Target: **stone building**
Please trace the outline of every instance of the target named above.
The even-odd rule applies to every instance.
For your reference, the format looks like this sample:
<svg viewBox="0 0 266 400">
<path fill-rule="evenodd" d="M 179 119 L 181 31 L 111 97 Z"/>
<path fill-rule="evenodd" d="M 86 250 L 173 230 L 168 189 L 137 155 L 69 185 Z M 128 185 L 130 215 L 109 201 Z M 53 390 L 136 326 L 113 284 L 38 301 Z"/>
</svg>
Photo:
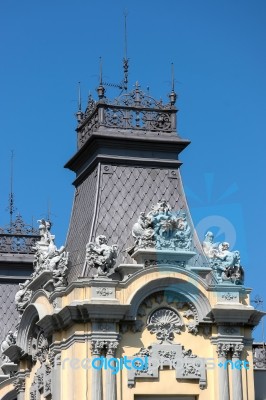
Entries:
<svg viewBox="0 0 266 400">
<path fill-rule="evenodd" d="M 33 240 L 34 245 L 22 252 L 10 247 L 4 251 L 1 240 L 1 297 L 9 306 L 2 306 L 1 319 L 5 314 L 5 326 L 1 334 L 2 371 L 0 389 L 0 399 L 5 400 L 184 400 L 248 400 L 255 399 L 252 344 L 252 330 L 264 314 L 250 306 L 250 290 L 244 284 L 244 274 L 239 251 L 232 251 L 228 242 L 216 243 L 212 232 L 207 232 L 202 245 L 194 229 L 183 189 L 179 168 L 181 164 L 179 155 L 190 142 L 181 138 L 177 130 L 176 94 L 173 89 L 169 96 L 169 103 L 165 104 L 144 93 L 136 82 L 133 92 L 125 92 L 114 100 L 106 99 L 104 85 L 98 86 L 98 101 L 89 98 L 86 110 L 78 112 L 77 142 L 78 150 L 65 166 L 76 173 L 74 203 L 65 247 L 57 248 L 50 221 L 40 220 L 38 234 L 26 231 L 24 240 Z M 5 276 L 5 268 L 13 262 L 14 275 Z M 18 280 L 25 282 L 18 287 Z"/>
</svg>

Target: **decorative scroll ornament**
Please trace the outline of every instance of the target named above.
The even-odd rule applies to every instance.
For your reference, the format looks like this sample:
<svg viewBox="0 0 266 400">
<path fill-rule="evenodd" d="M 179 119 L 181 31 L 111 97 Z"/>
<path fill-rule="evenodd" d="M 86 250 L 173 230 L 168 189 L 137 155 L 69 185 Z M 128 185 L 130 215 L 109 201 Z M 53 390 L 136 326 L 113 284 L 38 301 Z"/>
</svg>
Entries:
<svg viewBox="0 0 266 400">
<path fill-rule="evenodd" d="M 180 211 L 176 212 L 171 210 L 171 206 L 164 200 L 162 200 L 152 207 L 152 210 L 146 215 L 141 211 L 138 221 L 133 225 L 132 234 L 135 240 L 135 246 L 128 251 L 131 256 L 137 249 L 155 248 L 159 250 L 165 249 L 174 250 L 191 250 L 192 236 L 191 229 L 187 221 L 186 214 Z"/>
<path fill-rule="evenodd" d="M 67 266 L 68 262 L 68 254 L 65 250 L 65 246 L 61 246 L 58 250 L 54 242 L 55 236 L 51 234 L 50 229 L 51 229 L 51 225 L 50 221 L 45 221 L 44 219 L 37 221 L 40 223 L 39 228 L 41 239 L 42 240 L 38 241 L 34 247 L 35 253 L 34 268 L 33 279 L 39 275 L 44 271 L 52 271 L 53 283 L 54 287 L 66 286 L 67 282 L 66 278 L 68 270 Z"/>
<path fill-rule="evenodd" d="M 240 263 L 240 251 L 229 251 L 230 244 L 226 242 L 218 243 L 213 243 L 214 236 L 212 232 L 206 232 L 205 239 L 202 244 L 204 252 L 210 261 L 219 283 L 226 282 L 231 282 L 235 284 L 244 284 L 244 270 Z"/>
<path fill-rule="evenodd" d="M 168 308 L 160 308 L 151 314 L 148 323 L 147 328 L 153 335 L 155 332 L 157 340 L 161 343 L 166 342 L 171 343 L 174 338 L 174 333 L 180 334 L 181 332 L 180 328 L 183 326 L 181 319 L 178 314 L 178 313 Z"/>
<path fill-rule="evenodd" d="M 111 288 L 101 287 L 102 288 L 97 288 L 96 291 L 96 293 L 100 295 L 101 296 L 105 297 L 111 295 L 113 292 Z"/>
<path fill-rule="evenodd" d="M 107 245 L 107 238 L 103 235 L 101 235 L 96 238 L 95 243 L 89 242 L 86 246 L 86 257 L 84 270 L 86 275 L 94 277 L 107 276 L 114 272 L 113 268 L 115 264 L 117 256 L 117 252 L 118 246 L 116 245 L 110 245 L 112 246 Z"/>
<path fill-rule="evenodd" d="M 138 357 L 140 368 L 137 370 L 132 368 L 132 369 L 128 371 L 128 385 L 131 389 L 135 384 L 136 379 L 144 378 L 145 380 L 151 378 L 159 378 L 159 371 L 165 367 L 175 370 L 176 379 L 189 380 L 198 380 L 200 388 L 202 389 L 206 388 L 206 377 L 205 360 L 193 354 L 191 349 L 185 350 L 183 346 L 178 344 L 154 344 L 147 348 L 143 348 L 132 357 L 128 357 L 128 359 L 134 360 L 134 357 Z"/>
</svg>

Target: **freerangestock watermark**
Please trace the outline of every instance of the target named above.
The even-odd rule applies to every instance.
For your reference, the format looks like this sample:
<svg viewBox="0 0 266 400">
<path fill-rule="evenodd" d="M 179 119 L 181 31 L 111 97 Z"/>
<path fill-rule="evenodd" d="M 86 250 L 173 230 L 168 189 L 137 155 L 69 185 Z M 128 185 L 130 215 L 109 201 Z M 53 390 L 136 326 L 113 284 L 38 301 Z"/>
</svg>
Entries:
<svg viewBox="0 0 266 400">
<path fill-rule="evenodd" d="M 120 358 L 112 357 L 105 357 L 103 356 L 91 358 L 68 358 L 62 359 L 59 364 L 60 355 L 55 356 L 55 368 L 59 368 L 60 363 L 63 369 L 69 368 L 74 370 L 81 368 L 85 370 L 91 369 L 100 370 L 111 370 L 113 375 L 124 369 L 129 370 L 147 371 L 150 369 L 157 369 L 155 368 L 163 369 L 165 365 L 165 360 L 154 358 L 150 359 L 148 356 L 142 357 L 129 358 L 126 356 Z M 227 368 L 239 370 L 243 369 L 248 370 L 249 368 L 249 362 L 246 360 L 235 360 L 237 361 L 228 360 L 218 363 L 214 361 L 214 358 L 204 358 L 195 360 L 195 365 L 204 367 L 208 370 L 212 370 L 216 368 L 227 369 Z M 171 369 L 183 368 L 184 360 L 185 359 L 181 358 L 168 359 L 169 367 Z M 193 365 L 193 359 L 188 362 Z"/>
</svg>

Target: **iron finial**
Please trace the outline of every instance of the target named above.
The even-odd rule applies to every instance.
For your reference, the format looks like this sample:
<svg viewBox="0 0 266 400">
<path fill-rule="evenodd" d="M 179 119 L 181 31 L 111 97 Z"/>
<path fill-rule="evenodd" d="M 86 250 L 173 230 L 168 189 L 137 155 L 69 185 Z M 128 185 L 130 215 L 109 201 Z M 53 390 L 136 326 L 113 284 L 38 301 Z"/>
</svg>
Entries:
<svg viewBox="0 0 266 400">
<path fill-rule="evenodd" d="M 172 90 L 174 93 L 174 88 L 175 90 L 174 85 L 174 64 L 172 61 L 171 66 L 171 76 L 172 80 L 171 78 L 172 82 Z"/>
<path fill-rule="evenodd" d="M 16 209 L 14 203 L 13 183 L 13 166 L 14 156 L 14 152 L 15 151 L 11 150 L 10 170 L 10 189 L 9 200 L 9 204 L 8 208 L 10 216 L 10 229 L 12 232 L 13 216 L 13 215 Z"/>
<path fill-rule="evenodd" d="M 124 12 L 124 56 L 123 61 L 124 79 L 123 86 L 122 90 L 123 90 L 127 91 L 128 85 L 128 74 L 129 64 L 129 60 L 127 56 L 127 16 L 128 14 L 126 9 Z"/>
<path fill-rule="evenodd" d="M 124 45 L 124 58 L 127 59 L 127 17 L 128 13 L 127 10 L 124 10 L 124 42 L 125 40 Z"/>
<path fill-rule="evenodd" d="M 81 101 L 81 85 L 79 81 L 78 84 L 78 111 L 81 111 L 82 106 Z"/>
<path fill-rule="evenodd" d="M 78 110 L 76 114 L 77 120 L 79 124 L 82 120 L 83 116 L 82 110 L 81 112 L 82 108 L 81 93 L 81 84 L 82 83 L 78 82 Z"/>
<path fill-rule="evenodd" d="M 102 58 L 100 55 L 99 60 L 99 65 L 100 71 L 99 80 L 99 84 L 102 85 Z"/>
<path fill-rule="evenodd" d="M 103 87 L 102 74 L 102 57 L 99 58 L 100 62 L 100 70 L 99 81 L 99 85 L 97 89 L 99 99 L 103 99 L 104 98 L 105 90 L 104 85 Z"/>
<path fill-rule="evenodd" d="M 172 61 L 171 66 L 171 84 L 172 88 L 171 92 L 169 96 L 171 105 L 173 106 L 175 104 L 177 97 L 176 92 L 175 94 L 175 90 L 174 81 L 175 83 L 174 76 L 174 64 Z"/>
</svg>

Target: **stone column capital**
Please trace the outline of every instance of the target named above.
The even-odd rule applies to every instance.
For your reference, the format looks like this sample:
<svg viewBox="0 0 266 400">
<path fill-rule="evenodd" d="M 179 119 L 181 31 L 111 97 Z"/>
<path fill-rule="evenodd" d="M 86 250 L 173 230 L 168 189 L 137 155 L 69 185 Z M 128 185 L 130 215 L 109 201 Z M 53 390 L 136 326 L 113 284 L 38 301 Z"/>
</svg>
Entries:
<svg viewBox="0 0 266 400">
<path fill-rule="evenodd" d="M 236 358 L 240 358 L 242 352 L 244 348 L 244 344 L 240 343 L 235 343 L 237 344 L 232 344 L 231 347 L 232 353 L 232 357 Z"/>
<path fill-rule="evenodd" d="M 231 345 L 228 343 L 218 343 L 217 345 L 217 349 L 216 351 L 218 355 L 218 357 L 222 357 L 227 358 L 227 356 L 231 348 Z"/>
<path fill-rule="evenodd" d="M 110 340 L 106 339 L 108 340 L 92 340 L 91 343 L 91 349 L 92 355 L 100 355 L 103 349 L 105 349 L 107 355 L 114 355 L 119 343 L 118 340 L 112 339 L 114 340 Z"/>
<path fill-rule="evenodd" d="M 117 348 L 119 344 L 120 343 L 116 340 L 112 340 L 114 341 L 108 341 L 107 346 L 107 355 L 109 355 L 114 356 Z"/>
<path fill-rule="evenodd" d="M 92 355 L 100 355 L 102 351 L 102 350 L 105 346 L 106 345 L 106 341 L 102 340 L 92 340 L 91 343 L 91 351 Z"/>
</svg>

